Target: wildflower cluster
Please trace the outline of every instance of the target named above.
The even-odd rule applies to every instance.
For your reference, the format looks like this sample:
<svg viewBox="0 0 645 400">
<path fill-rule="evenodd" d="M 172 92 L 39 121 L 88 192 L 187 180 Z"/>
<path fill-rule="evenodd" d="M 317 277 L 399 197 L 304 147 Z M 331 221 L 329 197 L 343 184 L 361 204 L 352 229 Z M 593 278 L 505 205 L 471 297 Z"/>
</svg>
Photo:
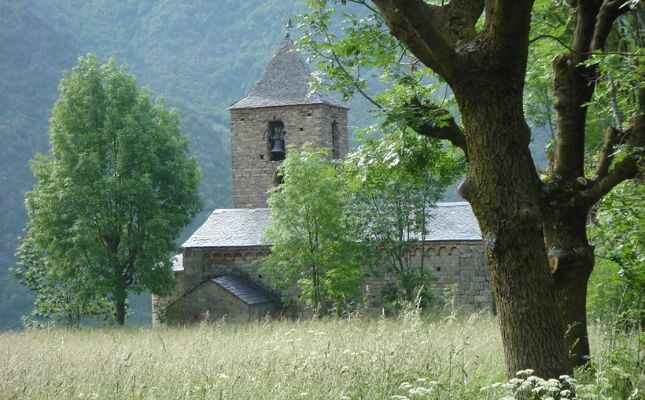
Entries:
<svg viewBox="0 0 645 400">
<path fill-rule="evenodd" d="M 534 371 L 529 369 L 517 371 L 516 377 L 504 383 L 495 383 L 491 385 L 483 387 L 481 391 L 486 392 L 490 395 L 506 395 L 502 397 L 494 397 L 503 400 L 512 400 L 518 395 L 527 400 L 553 400 L 557 399 L 564 400 L 568 400 L 577 398 L 575 394 L 577 383 L 575 379 L 567 375 L 560 376 L 559 379 L 550 379 L 546 380 L 533 375 Z"/>
<path fill-rule="evenodd" d="M 402 395 L 394 395 L 389 398 L 392 400 L 401 400 L 424 399 L 431 399 L 438 398 L 440 382 L 436 381 L 429 381 L 423 378 L 419 378 L 414 383 L 408 382 L 402 382 L 399 386 L 399 390 L 406 394 Z"/>
</svg>

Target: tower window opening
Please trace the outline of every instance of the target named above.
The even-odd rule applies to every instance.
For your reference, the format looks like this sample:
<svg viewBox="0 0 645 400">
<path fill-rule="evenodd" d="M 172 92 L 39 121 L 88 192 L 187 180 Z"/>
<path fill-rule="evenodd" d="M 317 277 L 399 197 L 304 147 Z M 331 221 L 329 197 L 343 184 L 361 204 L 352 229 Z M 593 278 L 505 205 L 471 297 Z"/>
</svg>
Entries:
<svg viewBox="0 0 645 400">
<path fill-rule="evenodd" d="M 269 159 L 272 161 L 277 161 L 284 160 L 286 152 L 285 147 L 285 133 L 283 121 L 277 120 L 275 121 L 270 121 L 268 128 L 269 132 L 268 136 L 269 154 Z"/>
<path fill-rule="evenodd" d="M 338 124 L 335 120 L 332 124 L 332 158 L 335 159 L 339 159 L 340 157 L 340 150 L 339 135 Z"/>
</svg>

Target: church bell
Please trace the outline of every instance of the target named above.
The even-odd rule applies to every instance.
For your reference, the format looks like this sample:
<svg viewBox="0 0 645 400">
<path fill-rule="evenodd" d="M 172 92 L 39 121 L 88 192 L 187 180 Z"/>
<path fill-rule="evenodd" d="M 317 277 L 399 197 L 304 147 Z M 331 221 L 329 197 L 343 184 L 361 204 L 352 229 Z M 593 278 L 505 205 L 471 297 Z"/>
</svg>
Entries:
<svg viewBox="0 0 645 400">
<path fill-rule="evenodd" d="M 277 138 L 273 140 L 272 146 L 270 151 L 272 160 L 283 160 L 285 157 L 285 146 L 284 139 L 278 138 Z"/>
</svg>

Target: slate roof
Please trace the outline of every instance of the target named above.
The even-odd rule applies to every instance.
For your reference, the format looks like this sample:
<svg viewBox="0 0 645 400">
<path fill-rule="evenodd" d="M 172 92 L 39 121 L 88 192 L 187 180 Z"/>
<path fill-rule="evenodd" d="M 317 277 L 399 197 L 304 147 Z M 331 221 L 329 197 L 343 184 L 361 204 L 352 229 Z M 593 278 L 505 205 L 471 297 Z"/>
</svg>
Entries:
<svg viewBox="0 0 645 400">
<path fill-rule="evenodd" d="M 248 305 L 260 304 L 274 301 L 273 297 L 265 290 L 247 281 L 238 275 L 232 274 L 223 274 L 210 280 L 235 296 Z"/>
<path fill-rule="evenodd" d="M 269 223 L 269 209 L 262 208 L 260 209 L 218 209 L 213 212 L 206 221 L 181 247 L 187 248 L 214 247 L 237 247 L 268 246 L 263 240 L 263 231 Z M 428 224 L 429 231 L 426 237 L 426 241 L 481 241 L 481 234 L 478 223 L 469 204 L 465 202 L 456 202 L 454 203 L 437 203 L 436 207 L 432 209 Z"/>
<path fill-rule="evenodd" d="M 311 72 L 305 59 L 296 49 L 292 40 L 287 33 L 277 51 L 269 63 L 263 75 L 249 95 L 230 106 L 229 109 L 257 108 L 293 105 L 318 104 L 326 104 L 346 108 L 324 93 L 317 90 L 309 94 Z"/>
<path fill-rule="evenodd" d="M 203 225 L 195 231 L 187 241 L 181 246 L 185 248 L 198 247 L 231 247 L 266 246 L 267 244 L 262 241 L 263 231 L 269 222 L 269 209 L 264 208 L 260 209 L 215 209 Z"/>
<path fill-rule="evenodd" d="M 454 202 L 450 203 L 437 203 L 435 208 L 431 210 L 431 215 L 427 224 L 428 232 L 426 236 L 426 241 L 478 241 L 482 240 L 481 233 L 478 222 L 474 214 L 470 205 L 466 202 Z"/>
</svg>

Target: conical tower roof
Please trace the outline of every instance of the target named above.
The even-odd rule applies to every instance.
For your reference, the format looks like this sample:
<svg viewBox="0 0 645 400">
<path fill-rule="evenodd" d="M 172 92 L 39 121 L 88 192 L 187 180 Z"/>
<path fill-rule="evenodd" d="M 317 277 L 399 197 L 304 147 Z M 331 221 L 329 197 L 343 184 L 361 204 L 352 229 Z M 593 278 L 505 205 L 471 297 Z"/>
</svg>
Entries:
<svg viewBox="0 0 645 400">
<path fill-rule="evenodd" d="M 268 65 L 263 75 L 249 95 L 230 106 L 229 109 L 257 108 L 313 104 L 326 104 L 346 108 L 329 96 L 317 90 L 311 93 L 309 89 L 311 72 L 304 58 L 296 49 L 294 43 L 287 33 L 280 46 Z"/>
</svg>

